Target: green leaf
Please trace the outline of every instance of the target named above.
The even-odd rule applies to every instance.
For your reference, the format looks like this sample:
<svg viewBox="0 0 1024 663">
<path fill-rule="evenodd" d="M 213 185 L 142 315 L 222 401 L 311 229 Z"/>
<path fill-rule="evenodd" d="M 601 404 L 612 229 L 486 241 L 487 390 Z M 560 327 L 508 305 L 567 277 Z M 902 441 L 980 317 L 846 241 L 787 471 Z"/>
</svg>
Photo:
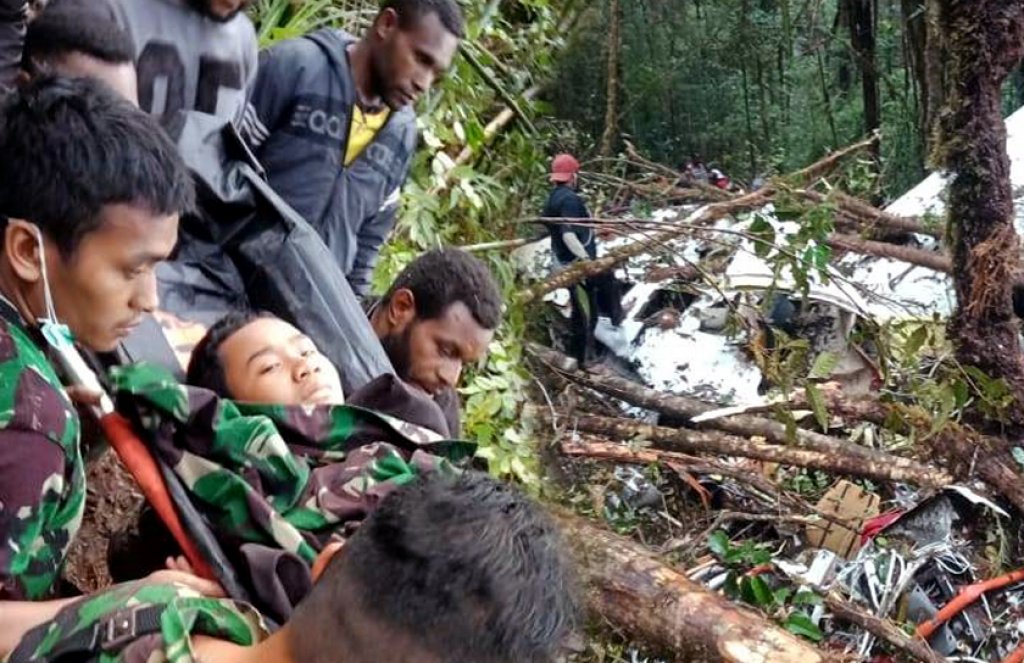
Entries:
<svg viewBox="0 0 1024 663">
<path fill-rule="evenodd" d="M 723 558 L 727 555 L 731 547 L 728 536 L 723 530 L 717 530 L 708 537 L 708 547 L 711 552 L 718 557 Z"/>
<path fill-rule="evenodd" d="M 784 624 L 785 628 L 792 633 L 805 637 L 815 642 L 820 642 L 824 636 L 819 627 L 811 620 L 809 616 L 802 612 L 793 612 L 789 616 Z"/>
<path fill-rule="evenodd" d="M 773 594 L 774 603 L 780 606 L 785 605 L 793 591 L 792 588 L 787 587 L 783 587 L 774 591 Z"/>
<path fill-rule="evenodd" d="M 740 587 L 744 600 L 751 604 L 764 609 L 773 605 L 774 597 L 766 582 L 759 576 L 753 576 L 751 577 L 745 577 L 741 580 Z"/>
<path fill-rule="evenodd" d="M 815 359 L 808 376 L 809 379 L 827 379 L 831 375 L 838 363 L 840 358 L 838 354 L 826 351 L 819 354 Z"/>
<path fill-rule="evenodd" d="M 793 598 L 792 604 L 795 606 L 814 606 L 823 604 L 823 600 L 821 596 L 812 591 L 804 589 L 797 592 Z"/>
<path fill-rule="evenodd" d="M 808 400 L 817 421 L 823 432 L 828 432 L 830 419 L 824 399 L 817 387 L 812 383 L 806 383 L 805 388 Z"/>
<path fill-rule="evenodd" d="M 927 341 L 929 336 L 929 330 L 926 325 L 921 325 L 914 331 L 908 339 L 905 346 L 905 351 L 906 359 L 915 358 L 919 351 Z"/>
</svg>

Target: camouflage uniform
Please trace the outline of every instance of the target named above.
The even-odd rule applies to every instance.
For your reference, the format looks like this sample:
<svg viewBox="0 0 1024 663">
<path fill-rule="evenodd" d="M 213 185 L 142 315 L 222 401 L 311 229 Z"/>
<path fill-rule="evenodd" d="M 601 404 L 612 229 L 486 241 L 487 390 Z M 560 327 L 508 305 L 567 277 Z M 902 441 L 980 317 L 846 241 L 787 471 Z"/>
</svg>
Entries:
<svg viewBox="0 0 1024 663">
<path fill-rule="evenodd" d="M 193 650 L 192 636 L 203 635 L 245 646 L 252 646 L 269 636 L 267 627 L 260 616 L 251 606 L 225 599 L 206 598 L 181 585 L 147 585 L 139 583 L 128 583 L 80 600 L 62 609 L 55 619 L 41 625 L 29 632 L 8 659 L 12 663 L 41 663 L 50 659 L 76 637 L 80 642 L 82 633 L 97 634 L 95 660 L 101 663 L 193 663 L 197 660 Z M 153 632 L 142 634 L 127 629 L 111 630 L 111 626 L 123 623 L 150 607 L 158 607 L 158 622 Z"/>
<path fill-rule="evenodd" d="M 372 411 L 352 406 L 274 406 L 235 403 L 202 389 L 180 386 L 166 369 L 153 365 L 139 364 L 115 369 L 111 376 L 122 405 L 134 404 L 161 460 L 178 476 L 200 511 L 212 522 L 214 532 L 231 558 L 244 557 L 251 584 L 258 584 L 274 573 L 274 568 L 252 568 L 254 563 L 274 567 L 279 559 L 267 556 L 273 551 L 281 551 L 309 566 L 331 537 L 348 535 L 392 489 L 409 481 L 422 471 L 455 471 L 451 463 L 472 456 L 476 446 L 465 442 L 449 441 L 427 429 Z M 260 610 L 276 619 L 287 617 L 289 605 L 267 604 L 260 589 L 253 598 Z M 306 588 L 286 577 L 284 595 L 298 597 Z"/>
<path fill-rule="evenodd" d="M 85 504 L 85 472 L 79 444 L 80 424 L 77 413 L 68 399 L 52 366 L 44 354 L 22 329 L 0 317 L 0 600 L 19 599 L 37 600 L 53 597 L 68 548 L 80 526 Z"/>
</svg>

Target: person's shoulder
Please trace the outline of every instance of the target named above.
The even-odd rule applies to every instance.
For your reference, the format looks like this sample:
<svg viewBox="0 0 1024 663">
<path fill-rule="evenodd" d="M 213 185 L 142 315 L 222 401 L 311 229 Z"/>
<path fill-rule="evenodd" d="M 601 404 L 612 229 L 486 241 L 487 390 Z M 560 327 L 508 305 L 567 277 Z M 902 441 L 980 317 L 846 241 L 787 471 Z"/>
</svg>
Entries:
<svg viewBox="0 0 1024 663">
<path fill-rule="evenodd" d="M 227 23 L 228 27 L 230 27 L 239 40 L 245 44 L 252 44 L 254 45 L 258 43 L 258 39 L 254 23 L 245 12 L 241 12 Z"/>
<path fill-rule="evenodd" d="M 76 429 L 77 415 L 60 383 L 53 366 L 42 351 L 23 331 L 0 320 L 0 429 L 16 430 L 39 433 L 59 442 L 70 442 Z"/>
</svg>

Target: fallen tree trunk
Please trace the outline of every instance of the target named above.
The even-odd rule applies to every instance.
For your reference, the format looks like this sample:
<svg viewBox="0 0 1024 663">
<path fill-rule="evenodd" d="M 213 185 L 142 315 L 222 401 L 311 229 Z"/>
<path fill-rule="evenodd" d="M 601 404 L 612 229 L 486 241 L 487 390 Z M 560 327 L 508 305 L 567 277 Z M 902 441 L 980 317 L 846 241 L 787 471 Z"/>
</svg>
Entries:
<svg viewBox="0 0 1024 663">
<path fill-rule="evenodd" d="M 854 420 L 872 422 L 903 434 L 917 434 L 954 476 L 961 479 L 976 476 L 1004 497 L 1020 512 L 1024 515 L 1024 483 L 1020 479 L 1020 469 L 1009 452 L 1009 443 L 1004 439 L 983 435 L 968 427 L 949 420 L 939 431 L 934 431 L 934 421 L 932 415 L 919 406 L 897 403 L 888 403 L 870 398 L 848 399 L 838 392 L 822 391 L 828 412 Z M 787 407 L 802 409 L 809 407 L 805 397 L 790 400 Z"/>
<path fill-rule="evenodd" d="M 886 468 L 886 472 L 900 474 L 903 478 L 898 480 L 923 486 L 936 487 L 946 485 L 952 481 L 952 476 L 938 469 L 929 467 L 913 460 L 896 456 L 810 431 L 799 429 L 792 436 L 783 423 L 760 417 L 742 415 L 710 421 L 710 427 L 736 435 L 747 437 L 759 436 L 782 445 L 788 445 L 829 455 L 833 454 L 862 462 L 865 467 Z M 694 398 L 658 392 L 618 376 L 590 374 L 576 370 L 574 360 L 562 354 L 532 343 L 528 350 L 555 368 L 566 378 L 634 405 L 667 415 L 689 419 L 717 408 Z"/>
<path fill-rule="evenodd" d="M 896 462 L 896 457 L 883 454 L 880 460 L 869 459 L 859 454 L 820 451 L 776 445 L 750 440 L 719 432 L 676 429 L 648 425 L 629 419 L 594 416 L 584 414 L 571 417 L 572 424 L 576 429 L 624 441 L 635 440 L 647 440 L 656 447 L 686 453 L 708 453 L 749 458 L 799 467 L 817 469 L 850 476 L 908 483 L 921 486 L 940 486 L 948 484 L 946 474 L 926 468 L 923 472 Z"/>
<path fill-rule="evenodd" d="M 733 663 L 819 663 L 827 660 L 815 648 L 769 622 L 751 610 L 736 606 L 691 581 L 684 575 L 660 562 L 644 548 L 624 538 L 594 526 L 577 517 L 558 513 L 557 518 L 573 552 L 584 583 L 587 609 L 596 619 L 605 620 L 624 630 L 632 637 L 671 652 L 679 661 L 721 661 Z"/>
</svg>

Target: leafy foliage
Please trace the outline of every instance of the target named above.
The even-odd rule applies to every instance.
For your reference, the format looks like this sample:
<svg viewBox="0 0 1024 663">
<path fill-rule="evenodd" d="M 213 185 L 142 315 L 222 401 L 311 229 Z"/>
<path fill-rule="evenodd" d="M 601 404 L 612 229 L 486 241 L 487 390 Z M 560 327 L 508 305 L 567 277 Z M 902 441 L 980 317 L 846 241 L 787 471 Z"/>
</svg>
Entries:
<svg viewBox="0 0 1024 663">
<path fill-rule="evenodd" d="M 708 537 L 708 549 L 729 569 L 724 584 L 724 590 L 730 598 L 739 599 L 775 616 L 788 631 L 817 642 L 823 639 L 823 633 L 802 608 L 821 604 L 821 598 L 809 590 L 794 591 L 785 585 L 773 588 L 759 571 L 771 563 L 772 553 L 764 546 L 751 541 L 745 541 L 738 545 L 731 541 L 724 530 L 716 530 Z"/>
</svg>

